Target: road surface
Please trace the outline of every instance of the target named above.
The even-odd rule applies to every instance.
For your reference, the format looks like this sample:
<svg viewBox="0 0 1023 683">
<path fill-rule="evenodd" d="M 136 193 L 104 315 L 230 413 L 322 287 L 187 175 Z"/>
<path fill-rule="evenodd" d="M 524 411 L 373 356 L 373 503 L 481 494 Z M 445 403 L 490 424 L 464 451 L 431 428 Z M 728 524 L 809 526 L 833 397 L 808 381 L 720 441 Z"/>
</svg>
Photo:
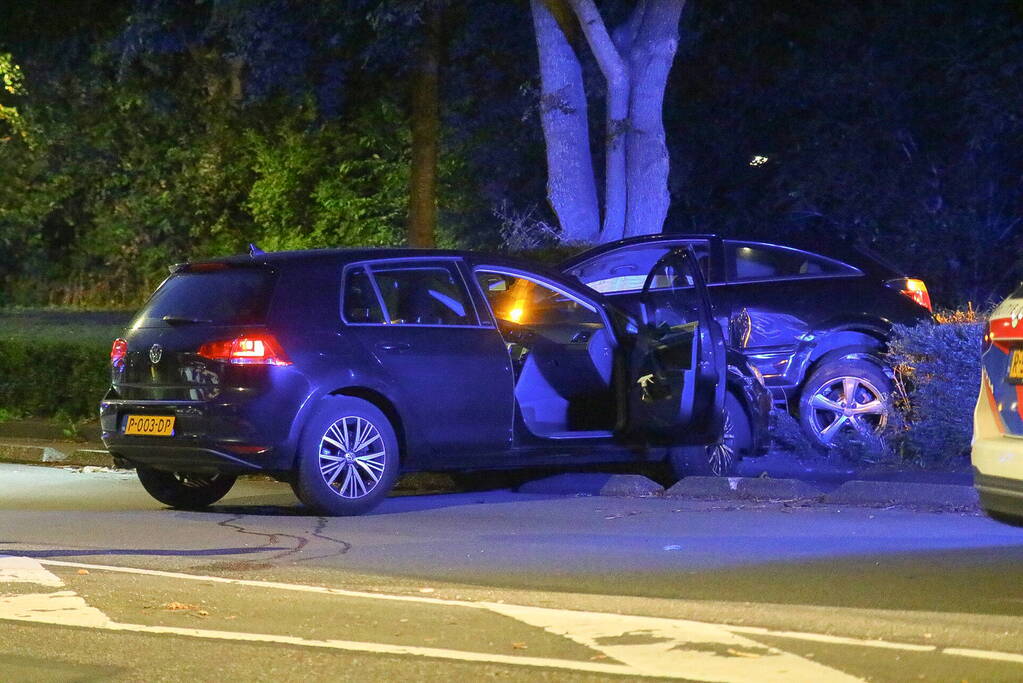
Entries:
<svg viewBox="0 0 1023 683">
<path fill-rule="evenodd" d="M 242 480 L 223 502 L 204 512 L 170 511 L 146 496 L 130 473 L 0 465 L 0 666 L 10 680 L 311 680 L 450 679 L 588 680 L 669 678 L 706 681 L 995 681 L 1023 680 L 1023 532 L 975 515 L 812 505 L 517 495 L 502 491 L 392 497 L 372 515 L 334 520 L 306 514 L 286 486 L 263 480 Z"/>
</svg>

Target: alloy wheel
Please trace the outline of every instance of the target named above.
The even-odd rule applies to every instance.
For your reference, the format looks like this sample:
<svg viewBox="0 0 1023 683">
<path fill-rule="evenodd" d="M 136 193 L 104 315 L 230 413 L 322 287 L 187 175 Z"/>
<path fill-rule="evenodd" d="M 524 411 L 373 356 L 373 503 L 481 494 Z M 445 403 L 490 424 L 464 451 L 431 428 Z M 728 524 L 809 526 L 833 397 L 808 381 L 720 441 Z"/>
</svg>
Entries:
<svg viewBox="0 0 1023 683">
<path fill-rule="evenodd" d="M 370 493 L 378 485 L 386 466 L 386 450 L 383 439 L 377 427 L 367 419 L 357 416 L 345 416 L 332 423 L 321 438 L 318 454 L 319 469 L 324 481 L 338 496 L 348 499 L 359 499 Z"/>
<path fill-rule="evenodd" d="M 839 433 L 851 429 L 865 436 L 874 436 L 882 432 L 886 425 L 888 417 L 884 394 L 871 382 L 861 377 L 843 376 L 830 379 L 814 391 L 809 402 L 810 411 L 809 422 L 814 433 L 823 444 L 830 445 Z"/>
<path fill-rule="evenodd" d="M 721 443 L 708 447 L 708 453 L 711 471 L 714 476 L 720 476 L 724 473 L 730 471 L 735 459 L 735 428 L 729 412 L 725 409 L 723 417 L 723 433 Z"/>
</svg>

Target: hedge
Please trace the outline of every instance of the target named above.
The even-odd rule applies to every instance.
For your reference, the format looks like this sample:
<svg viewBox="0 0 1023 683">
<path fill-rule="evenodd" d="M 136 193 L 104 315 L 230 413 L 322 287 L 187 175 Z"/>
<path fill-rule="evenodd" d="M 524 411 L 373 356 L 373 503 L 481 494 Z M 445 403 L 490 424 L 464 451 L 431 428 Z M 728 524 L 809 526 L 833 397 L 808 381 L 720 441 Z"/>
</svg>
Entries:
<svg viewBox="0 0 1023 683">
<path fill-rule="evenodd" d="M 896 373 L 895 405 L 899 409 L 890 441 L 904 456 L 926 465 L 943 464 L 968 454 L 972 435 L 973 410 L 979 391 L 981 371 L 980 352 L 984 326 L 971 309 L 965 312 L 937 316 L 937 320 L 911 326 L 895 325 L 889 346 L 888 359 Z"/>
<path fill-rule="evenodd" d="M 109 383 L 109 344 L 93 341 L 20 338 L 0 338 L 0 413 L 12 417 L 54 417 L 71 420 L 79 420 L 97 416 L 99 403 Z"/>
</svg>

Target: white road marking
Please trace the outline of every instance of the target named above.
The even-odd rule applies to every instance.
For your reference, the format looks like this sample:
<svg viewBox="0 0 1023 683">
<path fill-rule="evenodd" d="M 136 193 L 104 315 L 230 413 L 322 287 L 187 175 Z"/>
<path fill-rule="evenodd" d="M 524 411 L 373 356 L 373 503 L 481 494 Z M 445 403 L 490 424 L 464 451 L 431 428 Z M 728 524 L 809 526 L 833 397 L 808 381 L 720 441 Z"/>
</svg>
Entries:
<svg viewBox="0 0 1023 683">
<path fill-rule="evenodd" d="M 1011 653 L 992 651 L 988 651 L 964 648 L 946 648 L 941 651 L 945 654 L 962 656 L 989 660 L 1009 662 L 1023 664 L 1023 655 L 1016 653 Z"/>
<path fill-rule="evenodd" d="M 847 683 L 862 680 L 821 664 L 733 634 L 725 626 L 685 620 L 621 615 L 508 605 L 491 605 L 492 610 L 597 650 L 629 666 L 635 671 L 654 676 L 672 675 L 700 681 L 759 681 L 763 683 L 807 681 L 812 682 Z"/>
<path fill-rule="evenodd" d="M 257 587 L 347 597 L 482 609 L 511 617 L 603 652 L 625 666 L 603 663 L 497 655 L 430 648 L 334 640 L 313 640 L 291 637 L 115 623 L 104 616 L 107 630 L 130 630 L 208 638 L 288 643 L 385 654 L 400 654 L 643 676 L 683 676 L 688 679 L 714 681 L 777 680 L 784 668 L 784 680 L 857 680 L 835 670 L 743 637 L 759 635 L 830 644 L 941 654 L 1023 664 L 1023 654 L 962 648 L 951 648 L 754 627 L 571 610 L 358 591 L 279 582 L 240 579 L 106 565 L 0 556 L 0 581 L 27 581 L 53 587 L 63 586 L 61 580 L 41 566 L 46 565 L 162 577 L 183 580 Z M 23 612 L 28 601 L 18 604 L 19 612 L 29 620 L 71 625 L 59 619 L 62 612 L 72 618 L 87 620 L 102 612 L 72 600 L 61 603 L 67 610 Z M 0 599 L 0 619 L 15 619 L 13 602 Z M 78 597 L 66 590 L 63 597 Z"/>
<path fill-rule="evenodd" d="M 30 583 L 53 587 L 59 587 L 64 584 L 59 578 L 41 566 L 39 562 L 31 558 L 7 556 L 0 556 L 0 582 L 11 583 Z"/>
<path fill-rule="evenodd" d="M 733 626 L 727 626 L 729 631 L 751 635 L 761 635 L 810 641 L 840 645 L 847 645 L 920 652 L 932 652 L 938 649 L 933 645 L 921 645 L 906 643 L 891 642 L 878 639 L 862 639 L 807 632 L 773 630 L 759 627 Z"/>
<path fill-rule="evenodd" d="M 84 626 L 111 631 L 129 631 L 235 641 L 268 642 L 380 654 L 412 656 L 634 676 L 677 677 L 711 682 L 772 681 L 815 682 L 821 680 L 848 683 L 861 680 L 804 658 L 761 645 L 716 625 L 689 621 L 489 603 L 477 603 L 413 596 L 395 596 L 280 583 L 230 579 L 77 563 L 45 561 L 50 565 L 212 582 L 280 588 L 353 597 L 404 601 L 431 605 L 464 606 L 491 611 L 569 639 L 608 656 L 617 663 L 528 657 L 366 642 L 308 639 L 301 637 L 188 628 L 119 623 L 87 605 L 82 598 L 69 591 L 0 599 L 0 619 L 59 625 Z M 0 557 L 0 568 L 10 563 L 12 576 L 31 576 L 50 586 L 62 584 L 58 578 L 33 559 Z"/>
<path fill-rule="evenodd" d="M 45 594 L 28 594 L 0 597 L 0 619 L 40 622 L 71 626 L 95 628 L 106 628 L 113 623 L 103 612 L 90 606 L 73 591 L 59 591 Z"/>
</svg>

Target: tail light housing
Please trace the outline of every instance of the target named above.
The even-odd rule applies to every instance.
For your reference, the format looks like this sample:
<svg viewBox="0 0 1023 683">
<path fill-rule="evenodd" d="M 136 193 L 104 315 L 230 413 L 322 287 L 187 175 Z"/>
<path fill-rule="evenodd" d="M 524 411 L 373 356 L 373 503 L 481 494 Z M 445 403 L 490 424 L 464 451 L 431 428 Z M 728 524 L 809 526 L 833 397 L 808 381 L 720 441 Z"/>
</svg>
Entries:
<svg viewBox="0 0 1023 683">
<path fill-rule="evenodd" d="M 915 278 L 898 278 L 898 279 L 887 281 L 887 285 L 896 289 L 902 294 L 924 308 L 929 312 L 932 312 L 932 307 L 931 300 L 926 285 L 923 280 Z"/>
<path fill-rule="evenodd" d="M 212 360 L 220 361 L 240 365 L 273 365 L 278 366 L 291 365 L 290 361 L 274 336 L 269 333 L 253 333 L 239 336 L 232 339 L 209 342 L 202 345 L 197 352 L 199 356 Z"/>
<path fill-rule="evenodd" d="M 113 341 L 110 353 L 110 361 L 112 366 L 116 368 L 120 368 L 123 366 L 125 357 L 127 354 L 128 346 L 126 340 L 122 338 L 118 338 Z"/>
</svg>

